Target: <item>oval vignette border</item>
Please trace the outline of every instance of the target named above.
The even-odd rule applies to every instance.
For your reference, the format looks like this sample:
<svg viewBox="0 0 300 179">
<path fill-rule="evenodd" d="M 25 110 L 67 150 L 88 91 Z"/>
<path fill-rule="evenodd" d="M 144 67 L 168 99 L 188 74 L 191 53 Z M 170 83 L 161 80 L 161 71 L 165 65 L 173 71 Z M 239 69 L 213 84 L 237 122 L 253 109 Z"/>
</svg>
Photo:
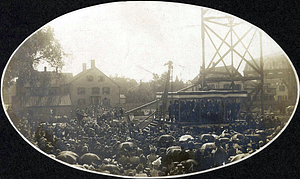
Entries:
<svg viewBox="0 0 300 179">
<path fill-rule="evenodd" d="M 297 68 L 295 62 L 294 63 L 295 59 L 294 58 L 294 61 L 292 61 L 294 66 Z M 235 16 L 236 16 L 243 19 L 242 16 L 234 15 Z M 211 7 L 209 8 L 214 9 L 215 9 L 217 8 Z M 254 24 L 250 22 L 252 21 L 246 21 L 248 22 L 252 24 Z M 203 5 L 200 5 L 206 7 L 204 3 Z M 264 148 L 261 150 L 265 150 L 265 145 Z M 229 10 L 227 11 L 225 12 L 227 12 L 231 11 Z M 294 116 L 293 118 L 295 118 L 295 113 Z M 43 24 L 49 23 L 47 22 Z M 283 134 L 279 134 L 280 136 Z M 273 147 L 269 146 L 267 147 L 271 147 L 271 148 Z M 255 156 L 257 155 L 259 154 L 255 154 Z M 288 126 L 291 124 L 286 125 Z M 287 129 L 282 130 L 284 131 Z M 293 120 L 294 119 L 290 120 L 293 121 Z M 271 142 L 274 143 L 274 141 Z M 80 9 L 79 6 L 78 8 Z M 258 27 L 260 28 L 259 25 Z M 34 31 L 36 30 L 35 28 Z M 17 44 L 18 45 L 21 43 Z M 246 161 L 241 161 L 244 162 Z M 91 4 L 90 6 L 92 6 Z M 197 6 L 199 6 L 198 4 Z M 221 9 L 220 11 L 222 11 Z M 288 56 L 290 56 L 289 54 Z M 278 140 L 277 138 L 276 140 Z M 254 157 L 253 155 L 252 157 Z M 237 165 L 236 163 L 235 165 Z M 286 129 L 286 126 L 285 127 Z"/>
</svg>

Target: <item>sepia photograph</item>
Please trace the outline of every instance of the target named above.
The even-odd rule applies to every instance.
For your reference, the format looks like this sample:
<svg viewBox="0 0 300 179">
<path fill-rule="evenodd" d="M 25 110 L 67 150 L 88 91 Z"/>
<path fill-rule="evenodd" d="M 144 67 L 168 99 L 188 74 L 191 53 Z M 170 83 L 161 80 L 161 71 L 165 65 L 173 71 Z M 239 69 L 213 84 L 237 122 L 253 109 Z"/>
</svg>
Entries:
<svg viewBox="0 0 300 179">
<path fill-rule="evenodd" d="M 37 152 L 38 159 L 62 169 L 72 170 L 66 173 L 80 172 L 77 177 L 85 175 L 81 172 L 103 177 L 142 178 L 150 177 L 159 178 L 199 177 L 212 173 L 229 170 L 227 177 L 240 178 L 241 174 L 231 174 L 239 168 L 251 178 L 257 168 L 264 168 L 263 173 L 270 168 L 261 161 L 270 161 L 265 155 L 270 155 L 276 151 L 276 146 L 281 146 L 275 155 L 289 155 L 289 150 L 296 150 L 296 145 L 287 147 L 284 143 L 293 140 L 289 145 L 298 143 L 295 137 L 285 141 L 281 135 L 290 136 L 289 124 L 299 116 L 296 111 L 299 99 L 298 59 L 289 57 L 290 51 L 286 52 L 268 32 L 229 11 L 218 10 L 209 5 L 162 2 L 127 1 L 77 6 L 44 22 L 21 39 L 10 52 L 9 57 L 2 62 L 1 95 L 3 110 L 2 118 L 12 130 L 5 129 L 2 138 L 8 152 L 10 144 L 21 140 L 28 150 Z M 38 178 L 48 170 L 52 171 L 57 169 L 25 169 L 28 178 Z M 15 178 L 11 169 L 3 169 L 0 174 L 6 178 Z M 16 166 L 18 161 L 11 160 L 9 166 Z M 252 162 L 257 162 L 255 169 L 249 169 Z M 278 37 L 284 38 L 288 35 L 279 33 Z M 296 171 L 292 170 L 289 176 L 296 175 Z M 50 175 L 58 177 L 61 171 Z M 286 159 L 286 167 L 292 164 Z M 272 158 L 273 164 L 280 161 Z M 286 175 L 280 171 L 281 178 Z M 30 168 L 30 162 L 25 165 Z"/>
</svg>

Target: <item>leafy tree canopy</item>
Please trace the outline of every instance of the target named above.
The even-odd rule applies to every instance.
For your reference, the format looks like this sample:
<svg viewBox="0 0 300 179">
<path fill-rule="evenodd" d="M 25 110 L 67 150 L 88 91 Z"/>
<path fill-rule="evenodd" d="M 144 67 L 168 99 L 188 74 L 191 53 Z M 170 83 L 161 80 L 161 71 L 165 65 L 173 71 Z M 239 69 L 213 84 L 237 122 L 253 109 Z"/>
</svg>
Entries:
<svg viewBox="0 0 300 179">
<path fill-rule="evenodd" d="M 7 67 L 4 78 L 4 86 L 8 86 L 13 79 L 17 78 L 20 83 L 19 85 L 24 85 L 29 82 L 31 83 L 36 77 L 37 73 L 35 69 L 40 63 L 44 63 L 46 62 L 49 66 L 54 68 L 58 71 L 60 71 L 64 65 L 62 58 L 66 55 L 63 50 L 58 40 L 54 36 L 54 30 L 48 26 L 35 33 L 22 44 L 15 53 L 12 57 Z"/>
</svg>

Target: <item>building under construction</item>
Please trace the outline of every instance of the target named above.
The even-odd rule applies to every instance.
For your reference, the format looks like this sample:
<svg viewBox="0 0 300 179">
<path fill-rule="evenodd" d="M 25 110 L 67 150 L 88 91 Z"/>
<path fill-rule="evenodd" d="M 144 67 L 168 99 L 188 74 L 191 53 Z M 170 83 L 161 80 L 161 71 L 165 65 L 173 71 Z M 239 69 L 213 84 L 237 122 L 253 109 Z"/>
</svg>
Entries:
<svg viewBox="0 0 300 179">
<path fill-rule="evenodd" d="M 253 117 L 264 116 L 266 112 L 269 113 L 273 110 L 278 110 L 275 106 L 275 101 L 289 101 L 282 108 L 295 104 L 296 84 L 295 76 L 287 58 L 282 54 L 271 57 L 267 57 L 263 56 L 263 49 L 262 32 L 252 27 L 247 28 L 243 33 L 237 32 L 239 28 L 244 22 L 227 15 L 219 16 L 210 16 L 209 10 L 203 8 L 201 20 L 202 56 L 202 64 L 199 70 L 199 75 L 192 80 L 192 85 L 178 91 L 171 91 L 170 82 L 173 78 L 173 65 L 172 60 L 165 64 L 168 68 L 168 75 L 163 92 L 158 92 L 155 100 L 126 112 L 129 113 L 141 109 L 150 105 L 156 105 L 156 112 L 151 113 L 150 116 L 158 121 L 168 121 L 183 124 L 212 124 L 229 123 L 249 116 Z M 250 50 L 253 46 L 258 53 L 259 51 L 259 57 L 255 57 Z M 275 63 L 282 63 L 279 68 L 270 67 L 269 63 Z M 205 50 L 214 51 L 214 53 L 207 53 Z M 271 74 L 276 72 L 277 78 Z M 222 30 L 222 34 L 219 33 L 218 28 Z M 278 61 L 277 57 L 281 58 Z"/>
</svg>

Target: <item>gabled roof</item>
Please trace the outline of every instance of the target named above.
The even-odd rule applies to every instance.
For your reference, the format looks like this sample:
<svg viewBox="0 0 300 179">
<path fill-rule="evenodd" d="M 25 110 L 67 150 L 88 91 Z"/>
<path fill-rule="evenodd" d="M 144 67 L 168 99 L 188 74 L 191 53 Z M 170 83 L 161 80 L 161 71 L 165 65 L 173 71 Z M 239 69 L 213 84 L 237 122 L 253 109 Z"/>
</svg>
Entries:
<svg viewBox="0 0 300 179">
<path fill-rule="evenodd" d="M 278 86 L 283 84 L 283 85 L 287 86 L 285 82 L 283 81 L 285 80 L 279 79 L 265 79 L 264 82 L 264 84 L 269 86 L 271 88 L 277 88 Z"/>
<path fill-rule="evenodd" d="M 92 70 L 93 69 L 87 69 L 83 71 L 82 71 L 73 77 L 74 78 L 68 79 L 70 80 L 66 82 L 68 83 L 71 83 L 76 80 L 83 76 Z"/>
<path fill-rule="evenodd" d="M 150 86 L 146 83 L 140 82 L 142 83 L 137 84 L 137 85 L 132 87 L 128 89 L 128 91 L 132 91 L 133 92 L 141 90 L 144 91 L 148 92 L 151 91 Z"/>
<path fill-rule="evenodd" d="M 66 83 L 71 83 L 83 76 L 87 74 L 95 69 L 102 74 L 108 79 L 118 86 L 119 88 L 120 86 L 110 78 L 97 68 L 96 67 L 92 67 L 94 68 L 87 69 L 81 72 L 76 75 Z"/>
</svg>

